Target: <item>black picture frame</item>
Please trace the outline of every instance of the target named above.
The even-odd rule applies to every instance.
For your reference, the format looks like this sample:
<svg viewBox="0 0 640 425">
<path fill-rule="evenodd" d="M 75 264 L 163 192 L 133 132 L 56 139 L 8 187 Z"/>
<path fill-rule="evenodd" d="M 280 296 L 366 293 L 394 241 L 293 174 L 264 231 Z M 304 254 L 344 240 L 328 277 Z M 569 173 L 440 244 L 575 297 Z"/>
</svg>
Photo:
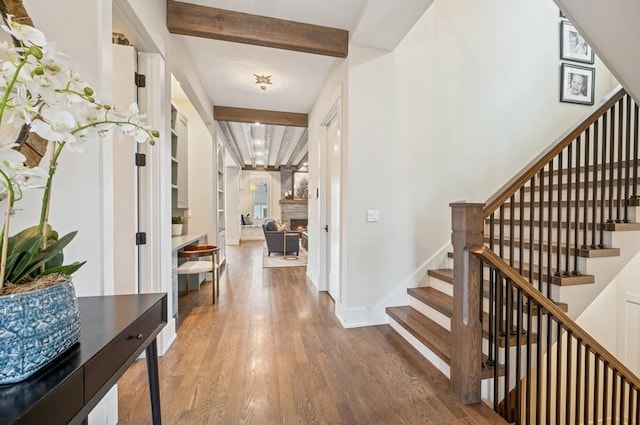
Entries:
<svg viewBox="0 0 640 425">
<path fill-rule="evenodd" d="M 561 69 L 560 102 L 594 105 L 595 73 L 595 68 L 585 67 L 567 63 L 562 63 Z"/>
<path fill-rule="evenodd" d="M 567 20 L 560 21 L 560 59 L 585 63 L 594 64 L 595 60 L 595 55 L 591 47 L 586 42 L 573 25 Z"/>
</svg>

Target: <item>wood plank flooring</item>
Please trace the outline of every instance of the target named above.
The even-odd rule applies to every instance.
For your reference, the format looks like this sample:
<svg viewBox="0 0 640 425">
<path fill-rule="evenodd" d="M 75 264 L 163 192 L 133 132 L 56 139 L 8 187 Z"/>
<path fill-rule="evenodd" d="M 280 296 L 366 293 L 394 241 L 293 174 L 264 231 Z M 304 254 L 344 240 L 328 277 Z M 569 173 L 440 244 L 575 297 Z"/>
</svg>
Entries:
<svg viewBox="0 0 640 425">
<path fill-rule="evenodd" d="M 425 360 L 387 325 L 344 330 L 333 314 L 333 301 L 325 292 L 318 293 L 305 276 L 306 269 L 302 267 L 262 269 L 262 241 L 228 247 L 228 262 L 222 276 L 219 303 L 211 305 L 211 284 L 207 283 L 180 302 L 190 312 L 181 316 L 178 336 L 171 349 L 160 360 L 160 374 L 163 424 L 499 424 L 504 422 L 483 405 L 464 406 L 457 402 L 449 389 L 448 380 Z M 138 360 L 119 381 L 119 425 L 151 424 L 145 362 Z"/>
</svg>

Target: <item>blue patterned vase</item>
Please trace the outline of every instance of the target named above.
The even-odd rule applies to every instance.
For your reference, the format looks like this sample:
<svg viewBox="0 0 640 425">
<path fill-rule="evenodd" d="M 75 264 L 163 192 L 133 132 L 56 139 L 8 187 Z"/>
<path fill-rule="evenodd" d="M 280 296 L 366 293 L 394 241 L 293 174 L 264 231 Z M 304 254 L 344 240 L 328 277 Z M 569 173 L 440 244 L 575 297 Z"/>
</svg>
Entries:
<svg viewBox="0 0 640 425">
<path fill-rule="evenodd" d="M 80 324 L 77 299 L 72 281 L 67 281 L 44 289 L 4 296 L 0 296 L 0 384 L 16 383 L 29 377 L 72 346 L 80 340 Z"/>
</svg>

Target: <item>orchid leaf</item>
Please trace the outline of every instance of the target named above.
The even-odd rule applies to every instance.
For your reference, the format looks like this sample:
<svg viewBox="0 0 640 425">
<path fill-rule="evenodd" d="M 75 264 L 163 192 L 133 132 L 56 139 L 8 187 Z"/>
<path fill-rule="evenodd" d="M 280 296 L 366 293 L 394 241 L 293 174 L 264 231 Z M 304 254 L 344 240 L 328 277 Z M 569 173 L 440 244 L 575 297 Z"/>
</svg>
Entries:
<svg viewBox="0 0 640 425">
<path fill-rule="evenodd" d="M 77 230 L 64 236 L 47 247 L 46 249 L 42 250 L 33 257 L 27 269 L 22 274 L 22 278 L 26 277 L 39 270 L 40 266 L 48 261 L 52 258 L 61 253 L 64 248 L 70 243 L 77 233 Z M 40 274 L 37 272 L 36 276 Z"/>
<path fill-rule="evenodd" d="M 40 250 L 40 242 L 38 237 L 31 237 L 31 245 L 28 245 L 28 248 L 18 251 L 17 260 L 15 265 L 10 273 L 6 273 L 7 280 L 14 283 L 17 283 L 25 277 L 24 271 L 32 264 L 34 258 Z"/>
<path fill-rule="evenodd" d="M 67 265 L 49 268 L 45 270 L 42 274 L 43 276 L 55 273 L 58 273 L 67 275 L 71 275 L 87 262 L 85 261 L 81 262 L 77 262 Z"/>
</svg>

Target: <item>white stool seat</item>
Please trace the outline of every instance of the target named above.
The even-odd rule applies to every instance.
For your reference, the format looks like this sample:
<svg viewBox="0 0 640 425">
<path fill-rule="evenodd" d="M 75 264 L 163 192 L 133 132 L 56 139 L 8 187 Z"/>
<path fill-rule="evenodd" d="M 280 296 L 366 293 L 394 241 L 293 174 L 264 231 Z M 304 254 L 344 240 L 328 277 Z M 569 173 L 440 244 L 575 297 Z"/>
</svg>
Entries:
<svg viewBox="0 0 640 425">
<path fill-rule="evenodd" d="M 207 261 L 195 260 L 193 261 L 187 261 L 180 265 L 177 269 L 177 274 L 191 274 L 212 272 L 214 269 L 214 263 L 211 261 Z"/>
<path fill-rule="evenodd" d="M 213 277 L 212 294 L 212 303 L 216 303 L 215 299 L 219 294 L 219 279 L 220 281 L 219 271 L 220 267 L 218 254 L 219 248 L 213 245 L 202 244 L 200 245 L 192 245 L 186 246 L 183 250 L 178 252 L 178 257 L 186 259 L 186 261 L 178 266 L 176 270 L 178 275 L 185 275 L 207 273 L 212 273 Z M 199 260 L 200 257 L 211 257 L 210 261 Z M 186 289 L 189 293 L 189 281 L 187 281 Z"/>
</svg>

